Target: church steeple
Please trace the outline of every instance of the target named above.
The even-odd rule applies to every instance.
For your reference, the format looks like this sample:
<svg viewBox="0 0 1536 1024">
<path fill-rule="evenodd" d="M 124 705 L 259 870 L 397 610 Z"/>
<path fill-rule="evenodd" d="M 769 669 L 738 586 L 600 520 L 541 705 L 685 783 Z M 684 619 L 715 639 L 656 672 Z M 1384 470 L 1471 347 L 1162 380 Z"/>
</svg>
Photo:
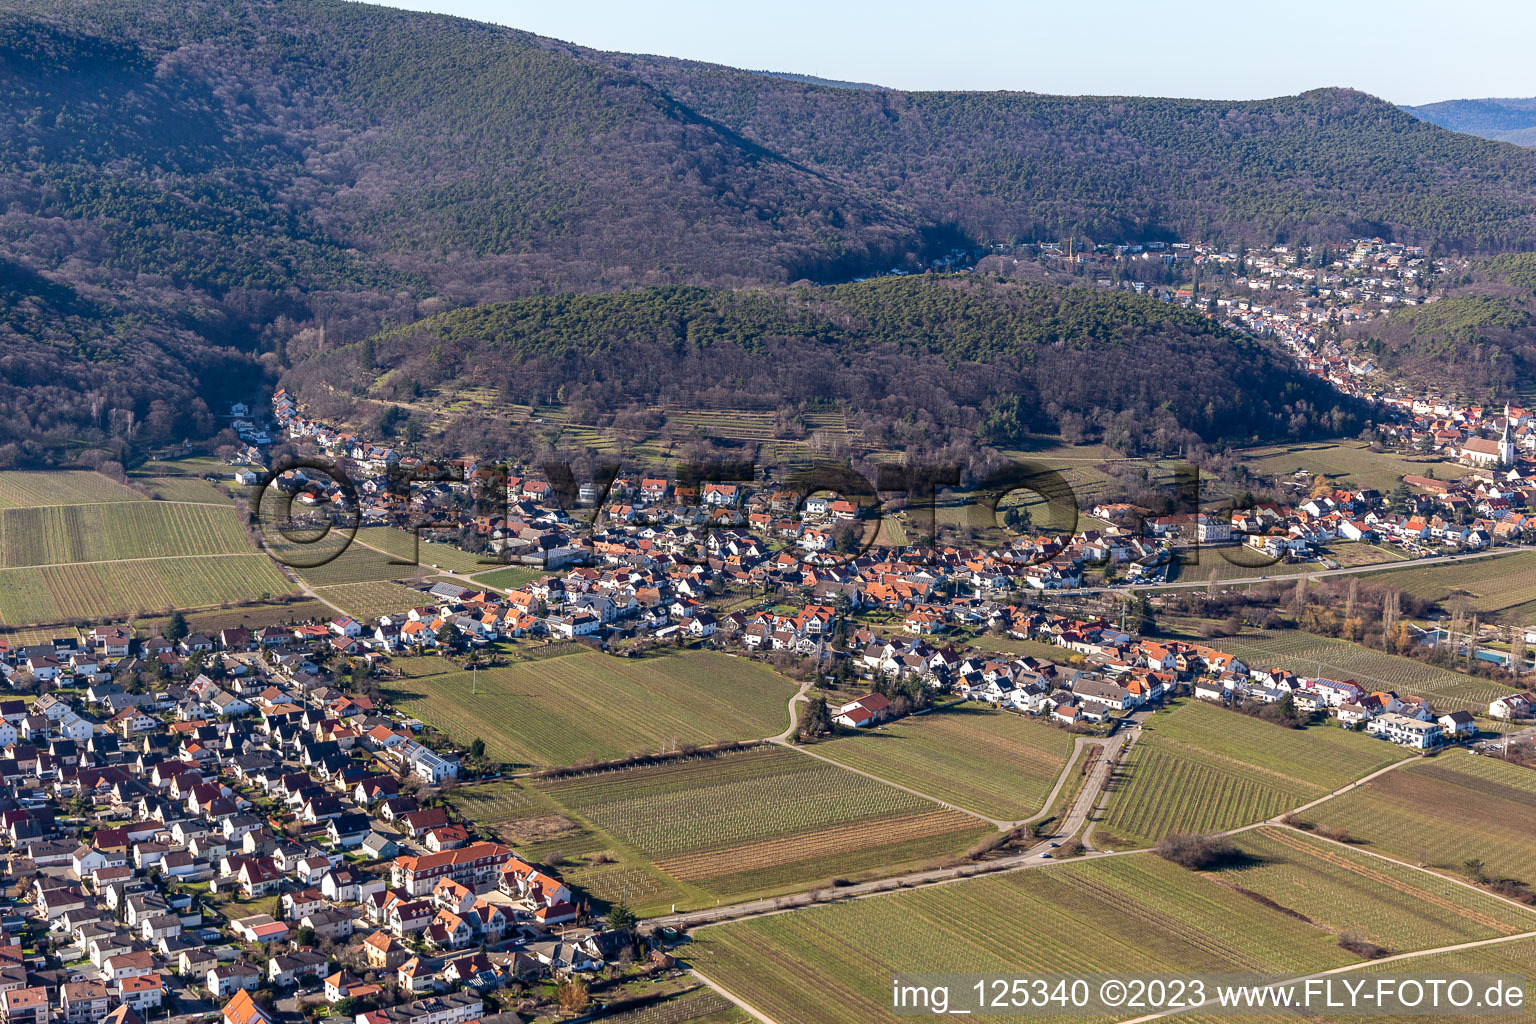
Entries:
<svg viewBox="0 0 1536 1024">
<path fill-rule="evenodd" d="M 1499 442 L 1498 453 L 1500 464 L 1504 466 L 1512 466 L 1515 460 L 1515 448 L 1511 436 L 1511 421 L 1509 405 L 1506 401 L 1504 412 L 1504 421 L 1502 434 Z"/>
</svg>

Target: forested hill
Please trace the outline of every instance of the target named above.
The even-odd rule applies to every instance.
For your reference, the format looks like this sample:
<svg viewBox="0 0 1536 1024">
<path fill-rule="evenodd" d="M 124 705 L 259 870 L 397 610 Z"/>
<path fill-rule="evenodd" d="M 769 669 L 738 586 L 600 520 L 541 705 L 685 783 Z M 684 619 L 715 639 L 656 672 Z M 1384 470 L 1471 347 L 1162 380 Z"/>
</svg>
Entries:
<svg viewBox="0 0 1536 1024">
<path fill-rule="evenodd" d="M 355 342 L 381 328 L 461 305 L 557 291 L 598 291 L 664 283 L 722 287 L 846 279 L 976 237 L 1086 235 L 1102 240 L 1181 234 L 1258 241 L 1387 233 L 1448 247 L 1536 246 L 1536 154 L 1444 132 L 1361 94 L 1334 91 L 1248 104 L 996 94 L 917 94 L 837 87 L 677 61 L 610 55 L 471 21 L 328 0 L 0 0 L 0 273 L 9 303 L 0 322 L 0 464 L 49 458 L 127 439 L 141 446 L 205 431 L 207 408 L 322 345 Z"/>
<path fill-rule="evenodd" d="M 1488 98 L 1443 101 L 1404 109 L 1421 119 L 1453 131 L 1524 146 L 1536 146 L 1536 98 Z"/>
<path fill-rule="evenodd" d="M 1460 398 L 1492 403 L 1515 399 L 1527 404 L 1536 399 L 1531 382 L 1536 380 L 1536 253 L 1511 253 L 1471 262 L 1467 270 L 1437 282 L 1432 302 L 1394 310 L 1390 315 L 1352 328 L 1346 341 L 1352 351 L 1366 354 L 1388 370 Z"/>
<path fill-rule="evenodd" d="M 1260 101 L 1058 96 L 1002 92 L 919 92 L 834 90 L 700 63 L 579 51 L 635 75 L 744 137 L 849 184 L 899 196 L 904 204 L 971 233 L 994 237 L 1059 238 L 1075 233 L 1099 240 L 1183 237 L 1261 242 L 1336 239 L 1351 235 L 1381 235 L 1462 250 L 1531 248 L 1536 236 L 1533 155 L 1443 130 L 1371 95 L 1337 88 Z"/>
<path fill-rule="evenodd" d="M 284 376 L 315 414 L 368 426 L 407 430 L 413 422 L 401 409 L 443 408 L 442 398 L 470 388 L 494 390 L 506 403 L 562 402 L 576 422 L 644 426 L 651 406 L 765 410 L 785 414 L 824 402 L 843 407 L 871 445 L 908 450 L 969 449 L 978 443 L 1008 446 L 1029 432 L 1059 431 L 1072 440 L 1099 438 L 1125 451 L 1173 451 L 1190 443 L 1360 430 L 1362 410 L 1263 345 L 1224 330 L 1197 313 L 1124 292 L 1018 284 L 980 276 L 883 278 L 839 286 L 741 290 L 665 287 L 598 295 L 563 294 L 453 310 L 311 358 Z M 529 439 L 522 424 L 475 416 L 448 425 L 438 444 L 446 451 L 509 455 L 526 453 Z"/>
</svg>

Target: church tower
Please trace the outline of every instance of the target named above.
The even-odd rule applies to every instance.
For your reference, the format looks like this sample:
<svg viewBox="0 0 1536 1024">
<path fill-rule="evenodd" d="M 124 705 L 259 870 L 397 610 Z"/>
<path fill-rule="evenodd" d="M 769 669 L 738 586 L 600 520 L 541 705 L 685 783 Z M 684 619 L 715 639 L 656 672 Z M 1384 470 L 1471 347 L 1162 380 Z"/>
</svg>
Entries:
<svg viewBox="0 0 1536 1024">
<path fill-rule="evenodd" d="M 1511 435 L 1509 406 L 1506 402 L 1504 416 L 1505 420 L 1502 433 L 1498 447 L 1498 457 L 1500 466 L 1508 467 L 1513 465 L 1515 460 L 1515 447 Z"/>
</svg>

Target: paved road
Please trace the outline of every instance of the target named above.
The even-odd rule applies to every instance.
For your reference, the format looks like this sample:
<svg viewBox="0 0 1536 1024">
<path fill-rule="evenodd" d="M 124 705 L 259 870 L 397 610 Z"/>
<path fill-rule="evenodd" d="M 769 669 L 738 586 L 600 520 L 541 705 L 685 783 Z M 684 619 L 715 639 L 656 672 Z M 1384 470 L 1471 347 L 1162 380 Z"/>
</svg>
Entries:
<svg viewBox="0 0 1536 1024">
<path fill-rule="evenodd" d="M 1262 579 L 1258 577 L 1221 579 L 1216 583 L 1219 588 L 1290 582 L 1303 578 L 1313 580 L 1372 572 L 1389 571 L 1499 557 L 1531 550 L 1527 547 L 1507 547 L 1484 552 L 1430 557 L 1333 569 L 1320 569 L 1312 572 L 1280 573 Z M 1117 593 L 1146 590 L 1196 589 L 1209 587 L 1209 579 L 1164 583 L 1131 584 L 1115 587 L 1089 587 L 1039 592 L 1046 595 L 1062 597 L 1084 594 Z"/>
</svg>

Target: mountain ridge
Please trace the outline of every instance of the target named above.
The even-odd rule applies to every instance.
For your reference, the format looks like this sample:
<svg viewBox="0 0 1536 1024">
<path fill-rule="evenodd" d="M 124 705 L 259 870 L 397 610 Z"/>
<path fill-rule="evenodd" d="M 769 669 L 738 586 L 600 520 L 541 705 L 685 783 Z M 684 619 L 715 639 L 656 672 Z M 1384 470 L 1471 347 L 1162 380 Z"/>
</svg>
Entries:
<svg viewBox="0 0 1536 1024">
<path fill-rule="evenodd" d="M 1417 117 L 1446 129 L 1496 141 L 1503 141 L 1526 147 L 1536 146 L 1536 98 L 1480 98 L 1442 101 L 1418 106 L 1406 106 L 1402 108 Z"/>
<path fill-rule="evenodd" d="M 205 432 L 208 407 L 275 375 L 318 343 L 346 344 L 454 307 L 534 295 L 672 285 L 729 288 L 834 283 L 897 265 L 918 269 L 933 255 L 986 238 L 1165 239 L 1192 234 L 1252 241 L 1400 234 L 1442 246 L 1495 250 L 1536 247 L 1536 154 L 1445 132 L 1364 95 L 1336 90 L 1244 103 L 850 89 L 672 60 L 602 53 L 494 25 L 334 0 L 36 1 L 0 7 L 0 251 L 19 299 L 0 324 L 0 466 L 168 443 Z M 50 287 L 88 299 L 96 313 L 83 318 Z"/>
</svg>

